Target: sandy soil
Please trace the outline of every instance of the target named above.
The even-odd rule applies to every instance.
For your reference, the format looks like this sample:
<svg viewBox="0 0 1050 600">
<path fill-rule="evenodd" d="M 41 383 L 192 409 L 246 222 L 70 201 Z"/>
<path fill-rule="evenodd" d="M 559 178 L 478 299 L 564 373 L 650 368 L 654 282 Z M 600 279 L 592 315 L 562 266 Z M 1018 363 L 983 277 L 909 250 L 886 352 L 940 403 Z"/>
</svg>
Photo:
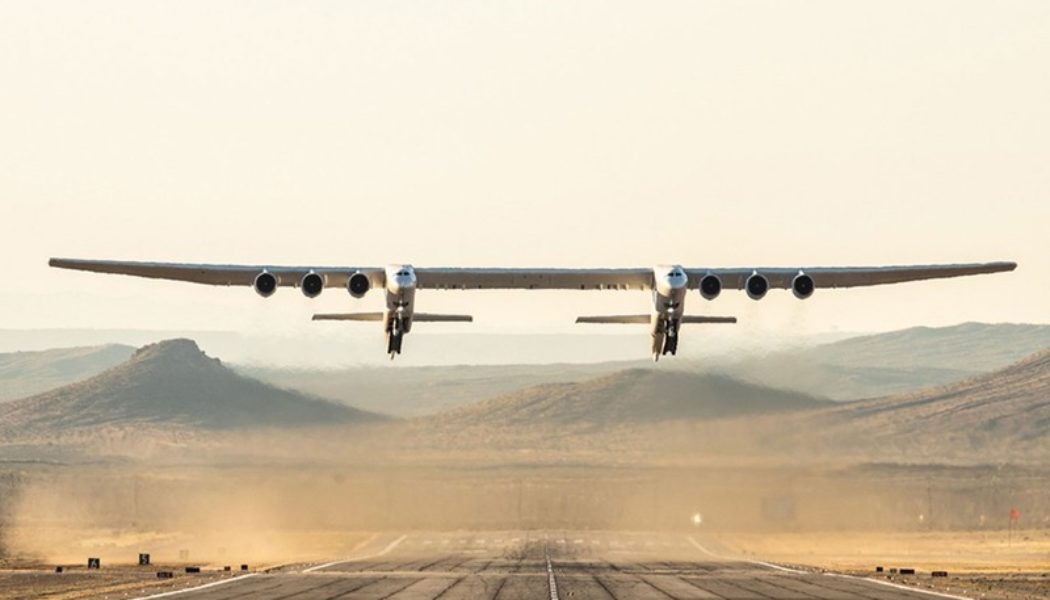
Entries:
<svg viewBox="0 0 1050 600">
<path fill-rule="evenodd" d="M 195 586 L 223 578 L 237 576 L 236 572 L 225 573 L 213 570 L 196 574 L 186 574 L 183 566 L 167 565 L 155 565 L 147 567 L 128 566 L 106 567 L 104 562 L 103 569 L 90 571 L 83 567 L 68 568 L 62 573 L 56 573 L 53 568 L 29 568 L 0 570 L 0 598 L 46 597 L 50 599 L 65 600 L 106 597 L 132 597 Z M 157 571 L 173 571 L 173 579 L 157 579 Z"/>
<path fill-rule="evenodd" d="M 967 532 L 902 532 L 890 533 L 856 532 L 758 533 L 720 536 L 722 543 L 734 553 L 775 562 L 804 565 L 850 572 L 873 573 L 875 566 L 914 568 L 927 573 L 934 570 L 980 573 L 1042 572 L 1050 569 L 1050 530 L 1021 530 L 1013 532 L 1012 537 L 1004 530 Z"/>
<path fill-rule="evenodd" d="M 1050 530 L 1018 530 L 1011 534 L 1006 529 L 963 532 L 901 532 L 891 533 L 845 532 L 770 533 L 719 536 L 721 543 L 730 552 L 753 559 L 868 577 L 896 584 L 986 600 L 1015 600 L 1050 597 Z M 916 575 L 901 575 L 888 570 L 903 567 L 916 569 Z M 931 577 L 931 571 L 947 571 L 948 577 Z M 875 573 L 875 566 L 884 566 L 883 574 Z"/>
</svg>

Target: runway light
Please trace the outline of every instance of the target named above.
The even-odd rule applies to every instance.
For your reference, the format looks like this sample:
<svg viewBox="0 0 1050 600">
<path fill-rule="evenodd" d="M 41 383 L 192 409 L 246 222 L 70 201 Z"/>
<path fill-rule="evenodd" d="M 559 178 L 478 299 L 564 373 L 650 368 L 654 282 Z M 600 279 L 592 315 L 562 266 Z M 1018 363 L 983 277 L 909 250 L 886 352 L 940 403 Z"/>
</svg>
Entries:
<svg viewBox="0 0 1050 600">
<path fill-rule="evenodd" d="M 691 520 L 694 526 L 699 526 L 702 524 L 703 520 L 702 515 L 699 513 L 694 513 Z"/>
</svg>

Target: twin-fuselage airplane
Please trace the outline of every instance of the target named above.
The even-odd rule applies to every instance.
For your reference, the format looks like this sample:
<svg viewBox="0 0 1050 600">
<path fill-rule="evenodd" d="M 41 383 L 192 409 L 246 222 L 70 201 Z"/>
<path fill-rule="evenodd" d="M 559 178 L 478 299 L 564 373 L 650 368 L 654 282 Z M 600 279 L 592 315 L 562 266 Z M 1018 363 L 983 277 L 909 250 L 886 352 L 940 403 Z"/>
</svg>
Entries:
<svg viewBox="0 0 1050 600">
<path fill-rule="evenodd" d="M 359 300 L 374 288 L 385 292 L 385 311 L 314 315 L 314 320 L 381 321 L 387 335 L 387 349 L 392 358 L 401 352 L 404 336 L 411 331 L 414 322 L 471 322 L 471 316 L 415 313 L 415 290 L 444 289 L 644 290 L 652 293 L 652 308 L 648 314 L 580 317 L 575 322 L 609 324 L 636 323 L 650 325 L 654 361 L 664 354 L 676 354 L 681 324 L 697 323 L 736 323 L 734 317 L 686 316 L 685 302 L 688 291 L 696 289 L 702 298 L 713 301 L 724 289 L 743 290 L 754 300 L 762 299 L 770 289 L 790 289 L 799 300 L 809 298 L 817 288 L 848 288 L 1011 271 L 1017 267 L 1013 262 L 912 266 L 784 268 L 684 268 L 675 264 L 648 268 L 570 269 L 544 268 L 417 268 L 404 264 L 381 267 L 293 267 L 191 264 L 89 260 L 56 258 L 50 260 L 51 267 L 227 286 L 252 286 L 260 296 L 269 297 L 280 287 L 298 287 L 307 298 L 315 298 L 326 288 L 342 288 Z"/>
</svg>

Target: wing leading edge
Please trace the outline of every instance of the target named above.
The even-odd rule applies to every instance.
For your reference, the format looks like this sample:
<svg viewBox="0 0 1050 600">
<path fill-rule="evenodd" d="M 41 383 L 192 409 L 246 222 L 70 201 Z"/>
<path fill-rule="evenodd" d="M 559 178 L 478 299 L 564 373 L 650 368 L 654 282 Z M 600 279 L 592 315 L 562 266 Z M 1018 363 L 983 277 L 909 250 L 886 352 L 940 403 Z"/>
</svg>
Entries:
<svg viewBox="0 0 1050 600">
<path fill-rule="evenodd" d="M 654 282 L 653 268 L 585 269 L 503 268 L 436 268 L 420 267 L 414 269 L 420 289 L 542 289 L 555 290 L 652 289 Z M 251 285 L 258 274 L 265 271 L 274 275 L 280 286 L 295 286 L 310 272 L 323 276 L 326 287 L 345 287 L 351 275 L 361 273 L 367 275 L 374 288 L 385 285 L 385 270 L 381 267 L 290 267 L 284 266 L 197 264 L 52 258 L 50 267 L 215 285 Z M 717 275 L 726 289 L 745 289 L 747 278 L 756 273 L 762 274 L 773 288 L 790 289 L 793 278 L 801 272 L 811 276 L 817 288 L 847 288 L 1012 271 L 1018 266 L 1013 261 L 967 264 L 861 267 L 686 268 L 690 289 L 696 289 L 704 275 Z"/>
<path fill-rule="evenodd" d="M 811 277 L 817 289 L 828 288 L 844 288 L 890 284 L 1012 271 L 1018 266 L 1012 261 L 967 264 L 862 267 L 738 268 L 687 268 L 690 289 L 696 289 L 704 276 L 710 274 L 717 275 L 726 289 L 744 290 L 747 278 L 756 273 L 766 277 L 771 288 L 790 289 L 794 278 L 801 272 Z"/>
<path fill-rule="evenodd" d="M 51 267 L 66 269 L 204 284 L 209 285 L 234 286 L 241 285 L 250 286 L 261 272 L 267 272 L 276 276 L 278 286 L 291 287 L 297 286 L 306 275 L 312 272 L 324 277 L 325 286 L 330 288 L 345 287 L 351 275 L 359 272 L 368 276 L 372 287 L 381 287 L 385 282 L 385 270 L 378 267 L 299 267 L 256 265 L 229 265 L 97 260 L 54 258 L 48 262 Z"/>
</svg>

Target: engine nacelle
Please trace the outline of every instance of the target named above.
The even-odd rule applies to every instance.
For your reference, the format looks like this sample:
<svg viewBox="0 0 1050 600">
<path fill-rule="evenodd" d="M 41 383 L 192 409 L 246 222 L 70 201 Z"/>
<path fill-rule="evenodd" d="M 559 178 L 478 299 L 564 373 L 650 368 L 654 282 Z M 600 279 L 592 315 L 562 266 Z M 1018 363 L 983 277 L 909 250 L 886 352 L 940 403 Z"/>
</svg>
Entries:
<svg viewBox="0 0 1050 600">
<path fill-rule="evenodd" d="M 800 271 L 799 274 L 794 277 L 791 284 L 793 293 L 797 299 L 806 299 L 812 296 L 815 289 L 815 285 L 812 277 Z"/>
<path fill-rule="evenodd" d="M 756 272 L 747 278 L 745 284 L 745 288 L 748 296 L 754 300 L 760 300 L 765 296 L 769 288 L 769 282 L 767 278 Z"/>
<path fill-rule="evenodd" d="M 324 288 L 325 284 L 325 278 L 321 275 L 313 271 L 311 271 L 304 276 L 300 282 L 300 288 L 305 297 L 314 298 L 320 295 Z"/>
<path fill-rule="evenodd" d="M 371 283 L 369 277 L 363 273 L 359 272 L 355 272 L 349 279 L 347 285 L 348 291 L 352 297 L 359 299 L 365 296 L 365 294 L 371 289 Z"/>
<path fill-rule="evenodd" d="M 709 273 L 702 278 L 699 284 L 699 290 L 703 298 L 708 300 L 712 300 L 718 297 L 722 290 L 722 283 L 719 277 L 716 275 Z"/>
<path fill-rule="evenodd" d="M 256 276 L 253 283 L 253 287 L 260 296 L 265 298 L 271 296 L 275 292 L 278 285 L 277 277 L 267 271 L 263 271 Z"/>
</svg>

